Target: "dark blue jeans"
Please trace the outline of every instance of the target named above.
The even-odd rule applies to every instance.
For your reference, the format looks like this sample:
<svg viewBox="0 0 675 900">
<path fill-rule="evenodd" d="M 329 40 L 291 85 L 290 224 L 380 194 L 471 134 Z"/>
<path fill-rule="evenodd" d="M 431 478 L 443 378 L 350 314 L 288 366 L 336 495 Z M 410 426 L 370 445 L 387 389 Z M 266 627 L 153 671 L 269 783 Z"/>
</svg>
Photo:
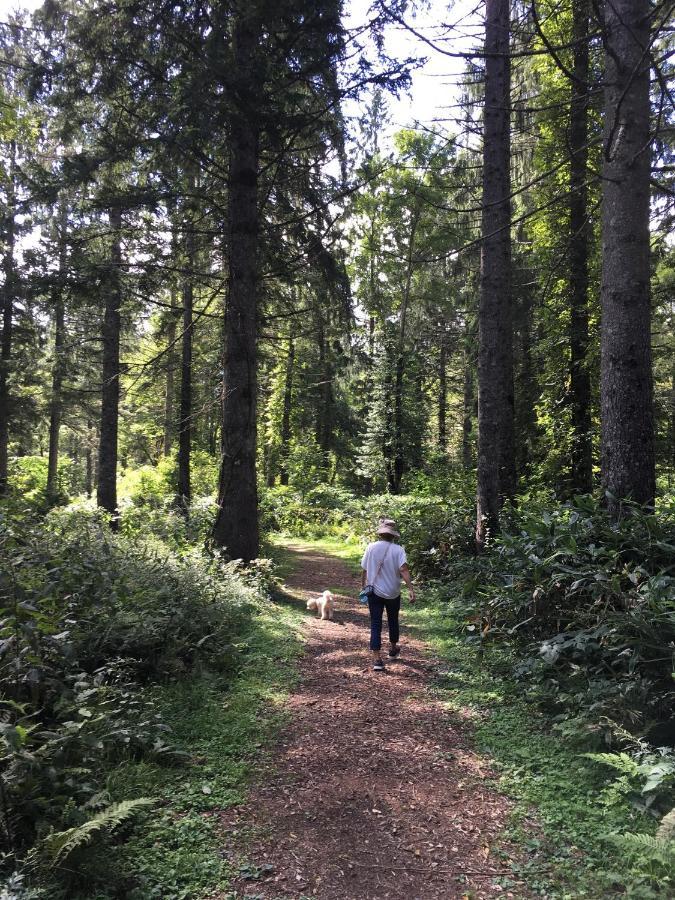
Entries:
<svg viewBox="0 0 675 900">
<path fill-rule="evenodd" d="M 370 622 L 371 626 L 370 649 L 376 651 L 381 649 L 381 635 L 383 620 L 383 613 L 386 608 L 390 643 L 398 643 L 399 637 L 399 627 L 400 595 L 393 599 L 382 598 L 375 594 L 369 600 Z"/>
</svg>

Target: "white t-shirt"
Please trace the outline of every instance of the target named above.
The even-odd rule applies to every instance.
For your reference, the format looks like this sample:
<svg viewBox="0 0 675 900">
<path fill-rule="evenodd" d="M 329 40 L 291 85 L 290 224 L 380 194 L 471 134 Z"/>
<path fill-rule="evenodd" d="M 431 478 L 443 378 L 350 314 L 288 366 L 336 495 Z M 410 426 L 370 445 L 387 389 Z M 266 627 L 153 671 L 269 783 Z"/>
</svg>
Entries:
<svg viewBox="0 0 675 900">
<path fill-rule="evenodd" d="M 399 596 L 401 582 L 400 569 L 407 561 L 406 553 L 402 546 L 383 540 L 379 540 L 369 544 L 365 551 L 360 565 L 366 572 L 366 583 L 374 586 L 375 592 L 378 596 L 388 599 L 393 599 Z M 378 569 L 384 558 L 384 562 L 378 575 Z"/>
</svg>

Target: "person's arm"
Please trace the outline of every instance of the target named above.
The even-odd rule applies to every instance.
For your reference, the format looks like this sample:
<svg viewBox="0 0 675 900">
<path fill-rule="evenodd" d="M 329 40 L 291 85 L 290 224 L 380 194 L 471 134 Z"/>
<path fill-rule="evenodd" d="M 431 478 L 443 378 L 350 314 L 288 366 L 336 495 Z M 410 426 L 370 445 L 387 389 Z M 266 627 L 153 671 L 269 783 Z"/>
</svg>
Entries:
<svg viewBox="0 0 675 900">
<path fill-rule="evenodd" d="M 366 576 L 367 574 L 366 569 L 362 568 L 361 571 L 361 586 L 362 590 L 365 587 L 366 583 Z"/>
<path fill-rule="evenodd" d="M 409 594 L 409 601 L 414 604 L 416 599 L 415 592 L 410 573 L 407 563 L 404 563 L 400 569 L 400 573 L 402 578 L 406 584 L 408 588 Z"/>
</svg>

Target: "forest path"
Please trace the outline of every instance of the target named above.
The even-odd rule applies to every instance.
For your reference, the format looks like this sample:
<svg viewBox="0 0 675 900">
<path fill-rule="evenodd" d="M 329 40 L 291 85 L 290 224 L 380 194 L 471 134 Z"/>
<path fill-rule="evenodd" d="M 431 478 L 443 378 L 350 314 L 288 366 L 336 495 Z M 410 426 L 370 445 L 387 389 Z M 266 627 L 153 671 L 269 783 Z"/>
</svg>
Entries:
<svg viewBox="0 0 675 900">
<path fill-rule="evenodd" d="M 244 806 L 222 813 L 229 842 L 225 852 L 242 874 L 234 884 L 236 898 L 321 898 L 325 900 L 426 900 L 446 898 L 526 897 L 526 889 L 514 894 L 494 884 L 493 876 L 512 874 L 504 857 L 493 852 L 511 805 L 497 790 L 495 777 L 484 760 L 471 750 L 468 737 L 428 691 L 435 665 L 426 647 L 405 628 L 406 608 L 402 612 L 402 656 L 387 663 L 387 673 L 374 673 L 368 647 L 368 613 L 358 602 L 358 578 L 346 563 L 310 545 L 298 543 L 286 545 L 294 564 L 284 589 L 299 603 L 331 587 L 337 601 L 334 621 L 321 621 L 308 612 L 305 654 L 300 662 L 300 681 L 288 702 L 289 720 L 272 755 L 272 766 L 264 767 Z"/>
</svg>

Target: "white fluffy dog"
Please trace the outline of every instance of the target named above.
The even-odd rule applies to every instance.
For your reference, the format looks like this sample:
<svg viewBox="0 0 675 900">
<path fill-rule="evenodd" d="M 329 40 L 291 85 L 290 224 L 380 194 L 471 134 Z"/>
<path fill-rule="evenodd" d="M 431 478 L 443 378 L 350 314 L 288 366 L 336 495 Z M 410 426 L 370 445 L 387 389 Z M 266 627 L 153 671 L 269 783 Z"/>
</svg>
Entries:
<svg viewBox="0 0 675 900">
<path fill-rule="evenodd" d="M 331 592 L 326 589 L 320 597 L 311 599 L 307 601 L 307 610 L 317 610 L 317 616 L 324 620 L 333 620 L 334 598 Z"/>
</svg>

